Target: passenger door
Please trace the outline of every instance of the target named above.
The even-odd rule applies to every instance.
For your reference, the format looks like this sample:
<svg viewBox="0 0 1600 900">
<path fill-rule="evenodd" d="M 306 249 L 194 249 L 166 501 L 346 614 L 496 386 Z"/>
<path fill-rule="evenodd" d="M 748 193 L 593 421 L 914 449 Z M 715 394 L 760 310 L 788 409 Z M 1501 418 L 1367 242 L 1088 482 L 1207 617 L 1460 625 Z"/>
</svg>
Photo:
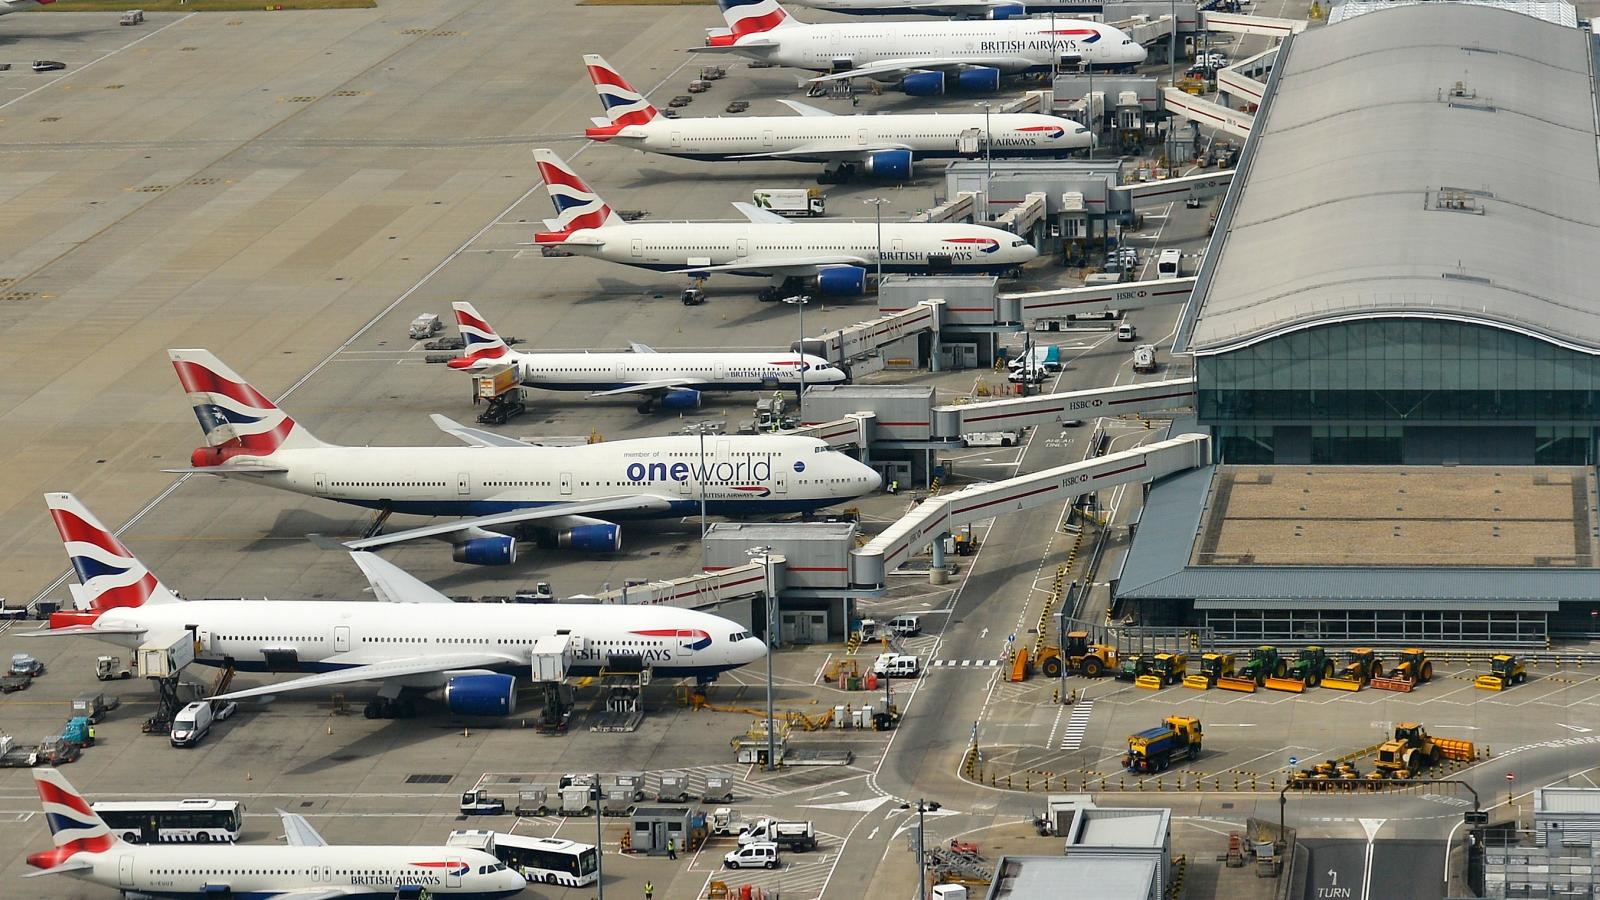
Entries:
<svg viewBox="0 0 1600 900">
<path fill-rule="evenodd" d="M 469 473 L 458 473 L 457 488 L 458 495 L 466 495 L 470 493 L 470 477 Z"/>
<path fill-rule="evenodd" d="M 131 855 L 121 855 L 119 858 L 119 886 L 126 888 L 131 888 L 134 883 L 134 857 Z"/>
<path fill-rule="evenodd" d="M 736 246 L 736 254 L 737 258 L 742 259 L 749 255 L 748 238 L 738 238 Z"/>
<path fill-rule="evenodd" d="M 563 495 L 571 495 L 573 492 L 572 473 L 561 473 L 560 478 L 560 493 Z"/>
<path fill-rule="evenodd" d="M 348 652 L 351 647 L 351 628 L 348 626 L 336 626 L 334 630 L 334 651 L 338 653 Z"/>
<path fill-rule="evenodd" d="M 632 257 L 637 258 L 642 258 L 644 254 L 643 240 L 638 238 L 633 238 L 631 244 Z"/>
<path fill-rule="evenodd" d="M 470 869 L 458 857 L 447 857 L 446 876 L 446 888 L 461 888 L 462 873 Z"/>
<path fill-rule="evenodd" d="M 702 638 L 697 633 L 691 630 L 681 630 L 677 630 L 677 644 L 676 653 L 678 661 L 685 661 L 692 658 L 695 651 L 695 643 Z"/>
<path fill-rule="evenodd" d="M 326 495 L 328 491 L 327 488 L 327 476 L 323 473 L 316 473 L 314 476 L 314 485 L 315 493 L 319 495 Z"/>
</svg>

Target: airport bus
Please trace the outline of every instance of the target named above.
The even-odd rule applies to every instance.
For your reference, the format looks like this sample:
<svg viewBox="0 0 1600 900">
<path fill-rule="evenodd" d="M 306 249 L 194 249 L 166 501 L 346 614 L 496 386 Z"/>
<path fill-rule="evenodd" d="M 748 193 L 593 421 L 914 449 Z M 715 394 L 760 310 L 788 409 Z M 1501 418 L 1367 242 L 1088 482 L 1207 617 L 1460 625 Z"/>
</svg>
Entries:
<svg viewBox="0 0 1600 900">
<path fill-rule="evenodd" d="M 187 799 L 179 801 L 121 801 L 92 803 L 92 808 L 104 820 L 111 831 L 127 842 L 136 844 L 178 842 L 212 843 L 217 842 L 236 842 L 240 836 L 245 808 L 239 801 L 206 799 Z"/>
<path fill-rule="evenodd" d="M 578 887 L 594 884 L 597 880 L 597 855 L 595 846 L 562 839 L 540 838 L 495 832 L 492 837 L 492 844 L 484 848 L 512 869 L 518 871 L 531 883 L 542 883 Z"/>
<path fill-rule="evenodd" d="M 1158 280 L 1182 278 L 1182 252 L 1178 249 L 1166 249 L 1159 254 L 1157 266 L 1157 276 Z"/>
</svg>

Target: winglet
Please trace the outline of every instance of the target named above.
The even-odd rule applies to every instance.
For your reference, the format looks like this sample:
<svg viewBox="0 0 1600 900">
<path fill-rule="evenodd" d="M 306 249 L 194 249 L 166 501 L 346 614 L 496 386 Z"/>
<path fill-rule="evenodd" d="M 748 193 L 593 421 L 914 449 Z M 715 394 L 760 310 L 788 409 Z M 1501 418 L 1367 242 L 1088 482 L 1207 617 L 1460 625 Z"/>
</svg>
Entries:
<svg viewBox="0 0 1600 900">
<path fill-rule="evenodd" d="M 323 847 L 328 846 L 326 841 L 302 815 L 291 813 L 281 809 L 277 809 L 283 824 L 285 841 L 289 846 L 306 847 Z"/>
</svg>

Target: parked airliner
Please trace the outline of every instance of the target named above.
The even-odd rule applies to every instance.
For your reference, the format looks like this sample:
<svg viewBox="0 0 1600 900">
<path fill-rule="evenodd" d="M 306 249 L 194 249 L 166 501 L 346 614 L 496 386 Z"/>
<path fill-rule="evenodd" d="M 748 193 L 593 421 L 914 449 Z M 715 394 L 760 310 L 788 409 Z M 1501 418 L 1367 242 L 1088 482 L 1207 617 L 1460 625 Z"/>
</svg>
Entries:
<svg viewBox="0 0 1600 900">
<path fill-rule="evenodd" d="M 60 874 L 113 890 L 128 898 L 251 898 L 255 900 L 336 900 L 348 897 L 397 896 L 401 890 L 459 900 L 485 900 L 515 896 L 527 885 L 522 876 L 485 851 L 449 846 L 415 846 L 329 845 L 302 816 L 280 811 L 285 831 L 284 845 L 129 844 L 115 835 L 82 795 L 55 768 L 32 770 L 54 848 L 29 854 L 27 864 L 39 870 L 23 877 Z"/>
<path fill-rule="evenodd" d="M 659 352 L 635 342 L 630 353 L 601 352 L 561 353 L 512 351 L 470 302 L 453 302 L 457 325 L 465 344 L 465 354 L 447 363 L 453 369 L 476 372 L 501 363 L 515 366 L 521 385 L 557 391 L 591 391 L 590 397 L 631 396 L 640 399 L 639 412 L 648 412 L 656 401 L 669 411 L 699 407 L 702 392 L 798 390 L 802 385 L 839 383 L 847 380 L 846 372 L 819 357 L 794 352 Z"/>
<path fill-rule="evenodd" d="M 818 292 L 824 295 L 855 295 L 864 292 L 867 269 L 879 264 L 885 272 L 942 271 L 1008 273 L 1037 256 L 1036 248 L 1010 232 L 984 226 L 956 223 L 861 222 L 796 222 L 746 203 L 732 204 L 750 221 L 742 223 L 710 222 L 626 223 L 550 149 L 533 150 L 539 169 L 557 212 L 533 238 L 536 244 L 636 267 L 700 277 L 721 272 L 770 278 L 776 287 L 794 279 L 816 278 Z"/>
<path fill-rule="evenodd" d="M 673 436 L 597 443 L 581 449 L 537 446 L 435 417 L 435 424 L 470 447 L 364 447 L 331 445 L 318 439 L 205 349 L 168 351 L 208 443 L 193 452 L 188 472 L 234 478 L 390 513 L 470 517 L 351 542 L 351 549 L 364 549 L 425 537 L 438 537 L 454 543 L 456 561 L 486 566 L 514 563 L 517 537 L 535 539 L 540 545 L 607 553 L 621 548 L 620 528 L 608 518 L 657 518 L 696 514 L 703 502 L 709 514 L 742 517 L 812 511 L 869 493 L 882 483 L 877 472 L 814 438 L 765 435 Z"/>
<path fill-rule="evenodd" d="M 779 100 L 801 114 L 797 116 L 667 118 L 599 55 L 583 57 L 607 116 L 595 119 L 585 135 L 596 142 L 610 142 L 636 150 L 702 161 L 771 160 L 823 163 L 834 180 L 846 179 L 857 173 L 899 181 L 910 179 L 914 160 L 981 156 L 986 143 L 995 155 L 1059 157 L 1093 145 L 1093 137 L 1085 127 L 1068 119 L 1038 114 L 1004 113 L 900 114 L 836 116 L 830 112 L 792 100 Z"/>
<path fill-rule="evenodd" d="M 1122 71 L 1145 61 L 1146 49 L 1118 28 L 1092 21 L 1060 18 L 1021 19 L 997 21 L 935 21 L 805 24 L 793 19 L 776 0 L 718 0 L 729 28 L 708 30 L 706 46 L 691 49 L 696 52 L 729 52 L 777 65 L 829 73 L 811 80 L 817 82 L 864 77 L 899 85 L 908 93 L 920 95 L 942 93 L 952 75 L 954 86 L 969 90 L 998 90 L 1000 76 L 1050 70 L 1064 62 Z"/>
<path fill-rule="evenodd" d="M 1003 19 L 1020 18 L 1031 14 L 1099 12 L 1102 8 L 1099 3 L 1085 0 L 985 0 L 787 0 L 791 5 L 851 15 L 926 15 L 971 18 Z"/>
<path fill-rule="evenodd" d="M 80 583 L 72 592 L 77 610 L 53 613 L 49 628 L 28 636 L 87 636 L 132 649 L 151 642 L 167 646 L 187 638 L 195 641 L 197 663 L 250 672 L 309 672 L 315 674 L 224 694 L 215 699 L 229 700 L 371 681 L 380 682 L 378 698 L 366 706 L 368 718 L 411 715 L 419 695 L 442 701 L 453 714 L 509 717 L 516 710 L 516 675 L 528 676 L 534 641 L 566 632 L 575 641 L 572 675 L 592 675 L 620 656 L 641 662 L 658 676 L 706 680 L 764 657 L 766 646 L 736 623 L 707 613 L 667 606 L 458 604 L 384 559 L 366 552 L 350 553 L 370 582 L 378 601 L 183 600 L 166 586 L 72 494 L 46 494 L 51 514 Z"/>
</svg>

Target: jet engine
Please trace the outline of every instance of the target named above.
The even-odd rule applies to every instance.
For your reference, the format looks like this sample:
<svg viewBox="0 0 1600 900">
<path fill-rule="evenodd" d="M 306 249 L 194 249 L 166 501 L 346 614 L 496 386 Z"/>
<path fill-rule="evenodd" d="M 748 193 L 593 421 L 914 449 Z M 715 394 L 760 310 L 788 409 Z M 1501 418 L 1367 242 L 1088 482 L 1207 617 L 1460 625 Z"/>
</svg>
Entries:
<svg viewBox="0 0 1600 900">
<path fill-rule="evenodd" d="M 855 266 L 834 266 L 820 270 L 817 277 L 818 292 L 825 296 L 859 296 L 865 292 L 866 269 Z"/>
<path fill-rule="evenodd" d="M 661 397 L 660 404 L 663 409 L 670 410 L 682 410 L 698 408 L 701 404 L 701 393 L 696 390 L 684 388 L 675 388 L 669 390 Z"/>
<path fill-rule="evenodd" d="M 454 545 L 453 558 L 456 562 L 485 566 L 509 565 L 515 562 L 516 554 L 516 541 L 513 537 L 500 535 L 473 538 Z"/>
<path fill-rule="evenodd" d="M 614 524 L 598 522 L 591 524 L 579 525 L 558 533 L 555 538 L 559 548 L 584 552 L 600 553 L 615 552 L 621 550 L 621 540 L 620 527 Z"/>
<path fill-rule="evenodd" d="M 906 150 L 884 150 L 869 154 L 863 165 L 863 173 L 887 180 L 906 181 L 912 177 L 913 159 L 912 151 Z"/>
<path fill-rule="evenodd" d="M 1000 73 L 998 69 L 983 67 L 962 70 L 957 76 L 956 84 L 961 90 L 977 92 L 994 92 L 999 90 Z"/>
<path fill-rule="evenodd" d="M 911 96 L 936 96 L 945 93 L 945 77 L 943 72 L 938 71 L 930 72 L 915 72 L 907 74 L 902 78 L 901 87 L 904 93 Z"/>
<path fill-rule="evenodd" d="M 450 711 L 455 714 L 481 716 L 508 716 L 514 714 L 516 707 L 516 679 L 511 675 L 487 673 L 454 675 L 450 676 L 441 692 L 435 692 L 433 696 L 442 700 Z"/>
</svg>

